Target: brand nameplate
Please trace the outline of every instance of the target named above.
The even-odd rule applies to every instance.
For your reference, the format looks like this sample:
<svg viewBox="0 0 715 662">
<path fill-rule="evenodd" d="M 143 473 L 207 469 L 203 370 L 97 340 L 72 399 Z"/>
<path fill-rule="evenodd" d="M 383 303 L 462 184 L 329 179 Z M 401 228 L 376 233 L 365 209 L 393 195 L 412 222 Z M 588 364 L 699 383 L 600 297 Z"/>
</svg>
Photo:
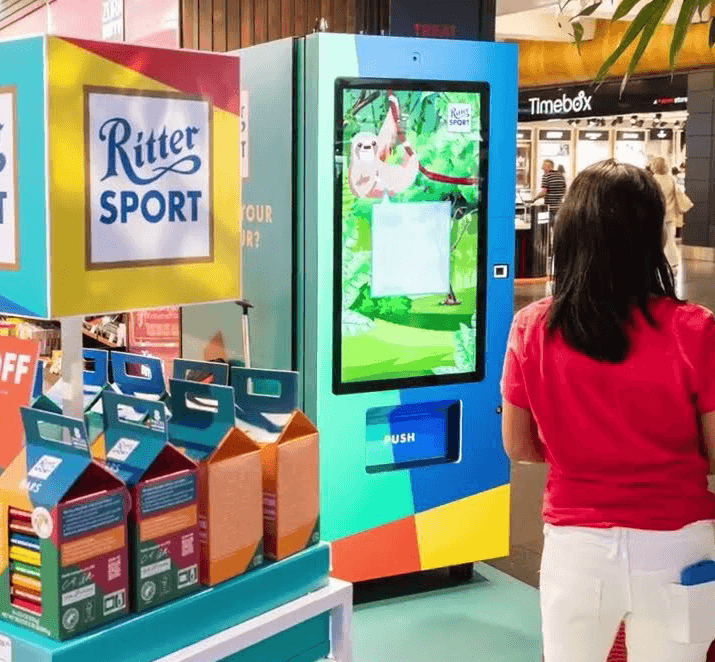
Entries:
<svg viewBox="0 0 715 662">
<path fill-rule="evenodd" d="M 85 87 L 86 226 L 86 263 L 88 269 L 99 269 L 213 261 L 212 158 L 212 109 L 209 101 L 173 93 L 157 93 Z"/>
</svg>

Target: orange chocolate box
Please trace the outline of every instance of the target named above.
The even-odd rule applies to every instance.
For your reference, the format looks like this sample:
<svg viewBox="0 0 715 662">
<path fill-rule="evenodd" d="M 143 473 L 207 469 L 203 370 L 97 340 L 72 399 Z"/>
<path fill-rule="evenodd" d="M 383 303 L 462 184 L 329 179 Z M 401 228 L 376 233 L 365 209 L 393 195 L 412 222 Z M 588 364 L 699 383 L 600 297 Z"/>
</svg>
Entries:
<svg viewBox="0 0 715 662">
<path fill-rule="evenodd" d="M 230 387 L 178 380 L 170 380 L 172 418 L 169 422 L 169 440 L 199 465 L 199 512 L 201 557 L 200 564 L 200 579 L 203 584 L 211 586 L 239 575 L 262 564 L 264 559 L 263 542 L 262 472 L 260 447 L 234 427 L 234 407 L 233 392 Z"/>
<path fill-rule="evenodd" d="M 273 560 L 281 560 L 320 541 L 320 465 L 319 432 L 302 410 L 297 409 L 297 372 L 265 370 L 245 368 L 232 368 L 231 376 L 236 406 L 236 426 L 250 439 L 256 442 L 261 449 L 263 474 L 264 522 L 264 545 L 266 557 Z"/>
</svg>

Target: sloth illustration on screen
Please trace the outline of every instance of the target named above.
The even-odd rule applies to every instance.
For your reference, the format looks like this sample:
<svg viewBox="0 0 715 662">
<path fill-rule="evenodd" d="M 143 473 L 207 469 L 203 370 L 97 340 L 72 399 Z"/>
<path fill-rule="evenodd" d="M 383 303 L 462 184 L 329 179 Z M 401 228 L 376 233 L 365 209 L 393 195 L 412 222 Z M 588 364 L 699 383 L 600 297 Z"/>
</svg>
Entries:
<svg viewBox="0 0 715 662">
<path fill-rule="evenodd" d="M 381 198 L 386 195 L 391 197 L 404 191 L 413 185 L 419 171 L 419 158 L 407 139 L 402 142 L 404 154 L 401 164 L 390 164 L 386 161 L 392 153 L 400 136 L 396 119 L 399 115 L 399 105 L 396 96 L 389 96 L 390 108 L 378 136 L 369 132 L 360 132 L 352 139 L 348 177 L 351 191 L 359 198 Z"/>
</svg>

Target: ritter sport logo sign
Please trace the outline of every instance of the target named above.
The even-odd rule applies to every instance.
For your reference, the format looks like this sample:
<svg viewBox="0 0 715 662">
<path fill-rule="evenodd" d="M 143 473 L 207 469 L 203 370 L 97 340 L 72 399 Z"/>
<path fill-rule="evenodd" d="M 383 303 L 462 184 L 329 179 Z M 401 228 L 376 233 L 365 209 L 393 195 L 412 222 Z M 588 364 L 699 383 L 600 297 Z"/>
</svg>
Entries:
<svg viewBox="0 0 715 662">
<path fill-rule="evenodd" d="M 109 88 L 85 87 L 85 128 L 87 220 L 86 261 L 87 269 L 101 269 L 213 261 L 212 158 L 211 102 L 181 94 L 120 90 Z"/>
<path fill-rule="evenodd" d="M 0 270 L 17 270 L 19 266 L 18 235 L 18 219 L 16 203 L 17 195 L 16 132 L 16 91 L 14 87 L 0 87 Z"/>
</svg>

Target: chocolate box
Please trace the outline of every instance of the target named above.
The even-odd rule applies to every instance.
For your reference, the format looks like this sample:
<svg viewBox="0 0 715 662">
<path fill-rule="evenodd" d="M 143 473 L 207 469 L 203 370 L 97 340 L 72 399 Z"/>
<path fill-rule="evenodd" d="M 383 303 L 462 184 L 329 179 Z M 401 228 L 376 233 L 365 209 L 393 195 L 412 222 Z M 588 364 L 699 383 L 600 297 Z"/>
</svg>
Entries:
<svg viewBox="0 0 715 662">
<path fill-rule="evenodd" d="M 281 560 L 320 541 L 320 459 L 318 430 L 305 414 L 297 408 L 298 374 L 294 372 L 240 368 L 232 368 L 231 377 L 235 399 L 236 427 L 261 447 L 263 476 L 264 528 L 264 550 L 267 558 Z"/>
<path fill-rule="evenodd" d="M 103 398 L 107 455 L 106 464 L 129 488 L 132 500 L 129 522 L 129 554 L 132 582 L 130 589 L 130 604 L 133 611 L 142 612 L 195 591 L 199 585 L 198 469 L 195 463 L 169 443 L 165 408 L 162 403 L 149 402 L 105 391 Z M 144 413 L 144 422 L 127 419 L 123 414 L 127 411 Z"/>
<path fill-rule="evenodd" d="M 0 477 L 0 614 L 5 620 L 58 640 L 64 640 L 109 622 L 128 612 L 129 571 L 127 553 L 127 519 L 129 508 L 129 495 L 123 483 L 107 469 L 91 459 L 84 422 L 37 409 L 21 408 L 26 437 L 26 446 Z"/>
<path fill-rule="evenodd" d="M 260 448 L 235 428 L 233 392 L 230 387 L 188 381 L 170 380 L 172 416 L 169 422 L 169 440 L 199 464 L 199 510 L 201 555 L 200 578 L 204 585 L 213 585 L 239 575 L 263 563 L 262 470 Z"/>
</svg>

